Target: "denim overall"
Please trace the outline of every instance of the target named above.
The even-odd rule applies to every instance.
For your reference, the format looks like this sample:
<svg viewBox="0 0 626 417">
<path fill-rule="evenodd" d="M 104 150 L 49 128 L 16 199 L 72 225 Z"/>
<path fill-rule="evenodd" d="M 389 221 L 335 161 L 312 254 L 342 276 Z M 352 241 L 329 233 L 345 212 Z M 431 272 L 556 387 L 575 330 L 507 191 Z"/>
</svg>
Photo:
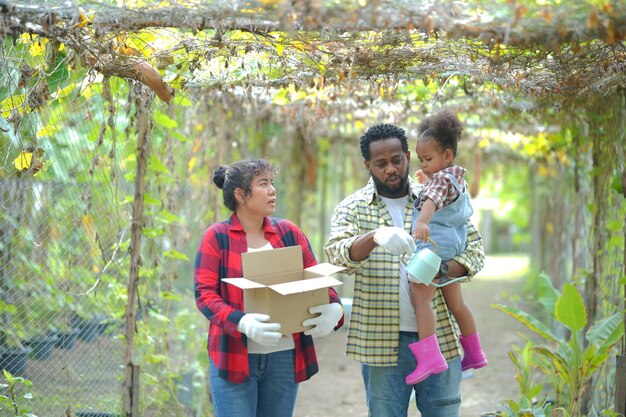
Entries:
<svg viewBox="0 0 626 417">
<path fill-rule="evenodd" d="M 460 194 L 455 201 L 435 212 L 429 224 L 430 232 L 430 237 L 438 246 L 437 254 L 443 261 L 448 260 L 463 252 L 465 248 L 467 233 L 467 220 L 474 213 L 471 205 L 467 191 L 463 192 L 460 184 L 452 174 L 446 173 L 454 187 L 458 190 Z M 434 249 L 433 245 L 429 242 L 419 240 L 415 242 L 417 247 L 416 253 L 425 248 Z M 419 212 L 417 208 L 413 212 L 413 216 L 412 225 L 415 225 Z M 421 199 L 422 192 L 415 202 L 416 207 Z"/>
</svg>

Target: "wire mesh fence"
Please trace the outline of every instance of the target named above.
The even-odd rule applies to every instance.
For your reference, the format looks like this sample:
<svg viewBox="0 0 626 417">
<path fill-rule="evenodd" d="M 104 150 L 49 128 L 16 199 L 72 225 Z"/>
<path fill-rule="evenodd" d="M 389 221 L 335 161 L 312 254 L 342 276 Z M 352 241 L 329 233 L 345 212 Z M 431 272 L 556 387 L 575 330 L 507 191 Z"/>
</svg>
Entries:
<svg viewBox="0 0 626 417">
<path fill-rule="evenodd" d="M 121 412 L 124 374 L 126 288 L 129 268 L 129 245 L 134 171 L 133 150 L 130 101 L 106 102 L 99 96 L 93 102 L 85 87 L 60 82 L 53 72 L 39 76 L 31 73 L 27 86 L 24 77 L 32 68 L 12 50 L 10 55 L 4 50 L 0 57 L 0 100 L 3 104 L 0 125 L 0 368 L 29 381 L 32 398 L 25 407 L 38 417 L 116 415 Z M 187 416 L 200 405 L 193 391 L 199 391 L 203 374 L 196 356 L 207 355 L 201 345 L 206 329 L 198 329 L 201 319 L 194 309 L 190 293 L 173 287 L 172 265 L 158 260 L 164 245 L 172 245 L 172 239 L 158 235 L 145 246 L 145 258 L 155 264 L 143 271 L 146 282 L 157 276 L 142 292 L 138 311 L 136 361 L 142 364 L 142 415 Z M 36 100 L 48 100 L 48 106 L 33 107 Z M 172 194 L 185 193 L 174 184 L 169 188 Z M 145 226 L 154 226 L 154 218 L 146 221 Z M 0 374 L 0 383 L 6 383 L 5 377 Z"/>
<path fill-rule="evenodd" d="M 39 416 L 57 416 L 91 410 L 119 410 L 123 357 L 122 323 L 118 303 L 110 303 L 107 287 L 124 285 L 123 263 L 117 258 L 123 229 L 110 212 L 115 193 L 111 185 L 98 181 L 84 181 L 91 167 L 90 160 L 81 156 L 85 153 L 71 137 L 84 134 L 90 123 L 82 123 L 55 136 L 56 144 L 64 143 L 65 152 L 55 152 L 52 141 L 37 142 L 36 138 L 41 129 L 52 124 L 65 125 L 67 121 L 85 118 L 79 102 L 69 114 L 56 114 L 52 111 L 41 114 L 16 113 L 3 115 L 2 122 L 0 200 L 2 210 L 0 225 L 0 367 L 14 375 L 31 380 L 33 397 L 32 412 Z M 11 67 L 11 61 L 4 61 L 2 88 L 16 88 L 22 73 L 19 67 Z M 56 175 L 38 175 L 45 170 L 55 171 Z M 18 123 L 8 124 L 9 117 L 19 118 Z M 71 175 L 57 175 L 69 168 Z"/>
</svg>

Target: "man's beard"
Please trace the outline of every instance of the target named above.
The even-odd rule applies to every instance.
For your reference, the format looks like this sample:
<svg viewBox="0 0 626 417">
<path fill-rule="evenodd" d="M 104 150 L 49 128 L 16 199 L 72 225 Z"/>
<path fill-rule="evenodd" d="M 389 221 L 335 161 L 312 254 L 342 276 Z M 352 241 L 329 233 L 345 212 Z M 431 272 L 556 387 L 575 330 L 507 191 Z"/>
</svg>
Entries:
<svg viewBox="0 0 626 417">
<path fill-rule="evenodd" d="M 400 183 L 395 187 L 391 187 L 377 177 L 370 171 L 373 180 L 376 188 L 379 194 L 393 198 L 396 197 L 402 197 L 404 193 L 408 180 L 408 174 L 409 170 L 408 167 L 405 173 L 401 178 Z"/>
</svg>

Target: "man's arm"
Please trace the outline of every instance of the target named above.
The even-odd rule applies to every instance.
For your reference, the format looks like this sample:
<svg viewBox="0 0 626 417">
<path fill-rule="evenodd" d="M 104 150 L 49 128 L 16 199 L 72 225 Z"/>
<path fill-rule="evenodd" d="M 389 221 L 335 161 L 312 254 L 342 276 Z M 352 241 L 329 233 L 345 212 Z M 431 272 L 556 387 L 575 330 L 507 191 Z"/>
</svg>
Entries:
<svg viewBox="0 0 626 417">
<path fill-rule="evenodd" d="M 352 207 L 341 204 L 335 208 L 331 222 L 331 235 L 324 248 L 330 262 L 337 265 L 341 265 L 353 271 L 360 268 L 375 248 L 379 246 L 395 255 L 401 255 L 405 253 L 411 255 L 416 251 L 415 243 L 410 234 L 401 228 L 384 226 L 372 230 L 362 229 Z"/>
<path fill-rule="evenodd" d="M 330 236 L 324 246 L 325 252 L 330 263 L 342 266 L 346 268 L 345 273 L 352 273 L 361 268 L 363 262 L 371 251 L 367 252 L 363 246 L 357 255 L 355 252 L 355 257 L 364 256 L 360 259 L 353 259 L 351 251 L 355 241 L 361 238 L 362 232 L 359 227 L 359 222 L 357 216 L 355 215 L 356 209 L 353 202 L 346 202 L 344 201 L 335 207 L 331 220 Z M 362 241 L 360 245 L 364 245 L 366 241 Z M 373 238 L 370 238 L 371 242 L 373 246 Z"/>
<path fill-rule="evenodd" d="M 362 235 L 357 238 L 353 243 L 349 250 L 350 258 L 354 261 L 361 261 L 367 258 L 376 247 L 378 246 L 374 240 L 374 235 L 377 230 L 373 230 Z"/>
</svg>

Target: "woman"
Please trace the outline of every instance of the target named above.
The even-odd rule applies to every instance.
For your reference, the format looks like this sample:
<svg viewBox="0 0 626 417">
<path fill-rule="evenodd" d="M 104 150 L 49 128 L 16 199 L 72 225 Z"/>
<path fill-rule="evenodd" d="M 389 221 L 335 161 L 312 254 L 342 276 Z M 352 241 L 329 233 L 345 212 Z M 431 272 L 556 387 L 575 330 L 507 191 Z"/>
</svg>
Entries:
<svg viewBox="0 0 626 417">
<path fill-rule="evenodd" d="M 292 417 L 299 383 L 308 379 L 319 371 L 312 336 L 323 337 L 343 325 L 343 310 L 338 295 L 333 289 L 329 289 L 329 304 L 313 307 L 309 310 L 320 315 L 305 321 L 303 325 L 314 325 L 312 329 L 281 338 L 280 324 L 271 322 L 271 317 L 263 314 L 243 313 L 243 290 L 222 282 L 222 278 L 242 276 L 241 253 L 298 245 L 302 247 L 303 265 L 307 268 L 317 263 L 306 236 L 291 221 L 269 217 L 275 212 L 276 196 L 273 180 L 276 171 L 267 160 L 243 160 L 228 167 L 220 166 L 213 172 L 213 182 L 223 190 L 224 205 L 233 212 L 228 220 L 211 225 L 205 232 L 196 255 L 194 277 L 196 305 L 210 322 L 208 344 L 210 360 L 210 385 L 216 417 Z"/>
</svg>

